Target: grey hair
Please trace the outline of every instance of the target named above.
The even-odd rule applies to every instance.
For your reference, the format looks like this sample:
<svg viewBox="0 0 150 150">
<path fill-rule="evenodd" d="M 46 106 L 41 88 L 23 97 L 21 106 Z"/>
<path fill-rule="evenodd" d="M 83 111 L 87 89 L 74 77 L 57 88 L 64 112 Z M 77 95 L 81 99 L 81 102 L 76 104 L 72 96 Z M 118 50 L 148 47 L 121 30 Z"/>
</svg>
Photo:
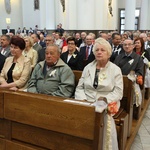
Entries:
<svg viewBox="0 0 150 150">
<path fill-rule="evenodd" d="M 54 42 L 55 41 L 54 37 L 50 34 L 47 34 L 46 37 L 50 37 L 53 41 Z"/>
<path fill-rule="evenodd" d="M 61 50 L 58 45 L 54 44 L 49 44 L 46 48 L 46 49 L 50 47 L 55 47 L 57 50 L 58 54 L 60 54 Z"/>
<path fill-rule="evenodd" d="M 95 41 L 93 48 L 93 54 L 94 52 L 94 55 L 97 48 L 98 43 L 99 44 L 104 46 L 105 47 L 107 51 L 109 56 L 111 56 L 112 52 L 112 50 L 111 46 L 109 42 L 102 38 L 97 38 Z"/>
</svg>

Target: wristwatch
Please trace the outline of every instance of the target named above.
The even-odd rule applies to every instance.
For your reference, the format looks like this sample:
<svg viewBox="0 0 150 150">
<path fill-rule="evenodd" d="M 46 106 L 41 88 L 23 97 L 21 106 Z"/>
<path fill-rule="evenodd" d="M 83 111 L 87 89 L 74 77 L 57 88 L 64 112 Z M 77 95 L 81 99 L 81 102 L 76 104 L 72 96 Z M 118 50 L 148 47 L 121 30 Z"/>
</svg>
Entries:
<svg viewBox="0 0 150 150">
<path fill-rule="evenodd" d="M 5 8 L 7 13 L 10 14 L 11 10 L 11 4 L 10 0 L 5 0 Z"/>
</svg>

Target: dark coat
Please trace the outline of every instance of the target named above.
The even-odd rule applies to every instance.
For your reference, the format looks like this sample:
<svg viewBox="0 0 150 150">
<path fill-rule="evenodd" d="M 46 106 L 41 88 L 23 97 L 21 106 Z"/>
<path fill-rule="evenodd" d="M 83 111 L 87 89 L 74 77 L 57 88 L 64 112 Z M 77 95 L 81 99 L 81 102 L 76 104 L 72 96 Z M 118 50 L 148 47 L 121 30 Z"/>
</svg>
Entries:
<svg viewBox="0 0 150 150">
<path fill-rule="evenodd" d="M 45 53 L 46 47 L 42 48 L 42 49 L 38 51 L 38 62 L 46 60 L 45 59 Z"/>
<path fill-rule="evenodd" d="M 113 62 L 114 62 L 115 58 L 120 54 L 124 52 L 122 45 L 117 46 L 113 51 L 113 47 L 112 50 L 112 54 L 110 58 L 110 61 Z"/>
<path fill-rule="evenodd" d="M 93 48 L 93 46 L 92 46 L 90 54 L 87 60 L 86 59 L 86 50 L 87 46 L 84 46 L 80 48 L 80 54 L 82 55 L 82 59 L 84 66 L 84 67 L 88 64 L 94 60 L 95 60 L 95 57 L 92 50 Z"/>
<path fill-rule="evenodd" d="M 74 57 L 73 54 L 68 62 L 67 61 L 68 56 L 69 52 L 70 51 L 67 51 L 61 54 L 60 58 L 67 64 L 68 64 L 69 67 L 73 70 L 81 70 L 82 71 L 83 70 L 83 66 L 82 55 L 76 50 L 74 53 Z"/>
<path fill-rule="evenodd" d="M 5 62 L 6 57 L 4 56 L 0 53 L 0 74 L 1 72 L 1 71 Z"/>
<path fill-rule="evenodd" d="M 143 77 L 144 69 L 144 64 L 143 60 L 141 56 L 137 54 L 133 51 L 131 55 L 130 56 L 126 56 L 125 52 L 116 57 L 115 61 L 114 62 L 116 65 L 120 67 L 123 75 L 127 75 L 131 72 L 129 71 L 135 71 L 136 76 L 137 75 L 142 75 Z"/>
</svg>

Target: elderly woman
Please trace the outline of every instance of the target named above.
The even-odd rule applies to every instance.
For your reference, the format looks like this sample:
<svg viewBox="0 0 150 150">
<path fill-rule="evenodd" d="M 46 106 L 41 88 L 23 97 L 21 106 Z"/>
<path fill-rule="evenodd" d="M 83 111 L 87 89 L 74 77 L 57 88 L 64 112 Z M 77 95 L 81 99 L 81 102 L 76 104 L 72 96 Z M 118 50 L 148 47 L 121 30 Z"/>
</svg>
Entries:
<svg viewBox="0 0 150 150">
<path fill-rule="evenodd" d="M 104 137 L 104 148 L 102 149 L 110 149 L 117 150 L 118 148 L 116 131 L 114 121 L 112 117 L 119 108 L 120 106 L 120 101 L 123 95 L 123 80 L 121 71 L 119 67 L 109 61 L 111 54 L 112 53 L 110 44 L 104 39 L 103 38 L 99 38 L 95 40 L 95 43 L 93 48 L 93 52 L 95 56 L 95 60 L 86 66 L 84 69 L 75 92 L 75 99 L 82 100 L 86 100 L 90 102 L 97 102 L 102 101 L 103 98 L 107 107 L 108 106 L 114 105 L 114 109 L 117 109 L 113 112 L 109 112 L 108 110 L 108 113 L 105 118 L 105 123 L 107 127 L 105 127 L 105 133 L 111 133 L 109 134 L 105 134 Z M 109 122 L 111 125 L 109 128 L 108 125 Z"/>
<path fill-rule="evenodd" d="M 38 54 L 37 51 L 32 48 L 33 44 L 34 44 L 32 38 L 28 36 L 24 38 L 25 42 L 26 43 L 25 48 L 22 53 L 25 57 L 29 58 L 31 62 L 31 64 L 32 70 L 34 68 L 37 63 L 38 58 Z"/>
<path fill-rule="evenodd" d="M 60 56 L 63 61 L 73 70 L 83 70 L 83 60 L 82 56 L 76 48 L 76 39 L 73 37 L 69 37 L 67 40 L 68 50 L 65 52 L 60 55 L 62 56 Z"/>
<path fill-rule="evenodd" d="M 21 38 L 17 36 L 13 36 L 11 39 L 10 44 L 10 49 L 12 57 L 8 57 L 6 60 L 3 68 L 0 75 L 0 88 L 7 88 L 11 90 L 15 90 L 15 91 L 19 89 L 20 90 L 24 89 L 27 82 L 30 76 L 31 68 L 30 60 L 22 55 L 22 51 L 23 51 L 25 47 L 25 43 L 24 39 Z"/>
<path fill-rule="evenodd" d="M 136 38 L 134 41 L 134 46 L 135 44 L 134 51 L 137 53 L 135 54 L 142 55 L 143 53 L 145 48 L 144 47 L 144 42 L 143 38 Z"/>
</svg>

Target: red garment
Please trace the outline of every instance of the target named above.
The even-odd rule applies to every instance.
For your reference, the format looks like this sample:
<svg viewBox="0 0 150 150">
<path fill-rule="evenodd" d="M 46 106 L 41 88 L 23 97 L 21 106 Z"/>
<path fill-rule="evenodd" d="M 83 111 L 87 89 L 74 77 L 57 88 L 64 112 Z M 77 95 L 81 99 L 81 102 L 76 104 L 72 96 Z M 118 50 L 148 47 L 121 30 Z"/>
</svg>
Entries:
<svg viewBox="0 0 150 150">
<path fill-rule="evenodd" d="M 87 47 L 86 50 L 86 61 L 88 59 L 89 53 L 89 47 Z"/>
<path fill-rule="evenodd" d="M 141 52 L 136 52 L 136 54 L 141 55 Z"/>
<path fill-rule="evenodd" d="M 67 46 L 67 41 L 65 39 L 61 39 L 63 40 L 63 44 L 62 48 L 65 46 Z"/>
</svg>

